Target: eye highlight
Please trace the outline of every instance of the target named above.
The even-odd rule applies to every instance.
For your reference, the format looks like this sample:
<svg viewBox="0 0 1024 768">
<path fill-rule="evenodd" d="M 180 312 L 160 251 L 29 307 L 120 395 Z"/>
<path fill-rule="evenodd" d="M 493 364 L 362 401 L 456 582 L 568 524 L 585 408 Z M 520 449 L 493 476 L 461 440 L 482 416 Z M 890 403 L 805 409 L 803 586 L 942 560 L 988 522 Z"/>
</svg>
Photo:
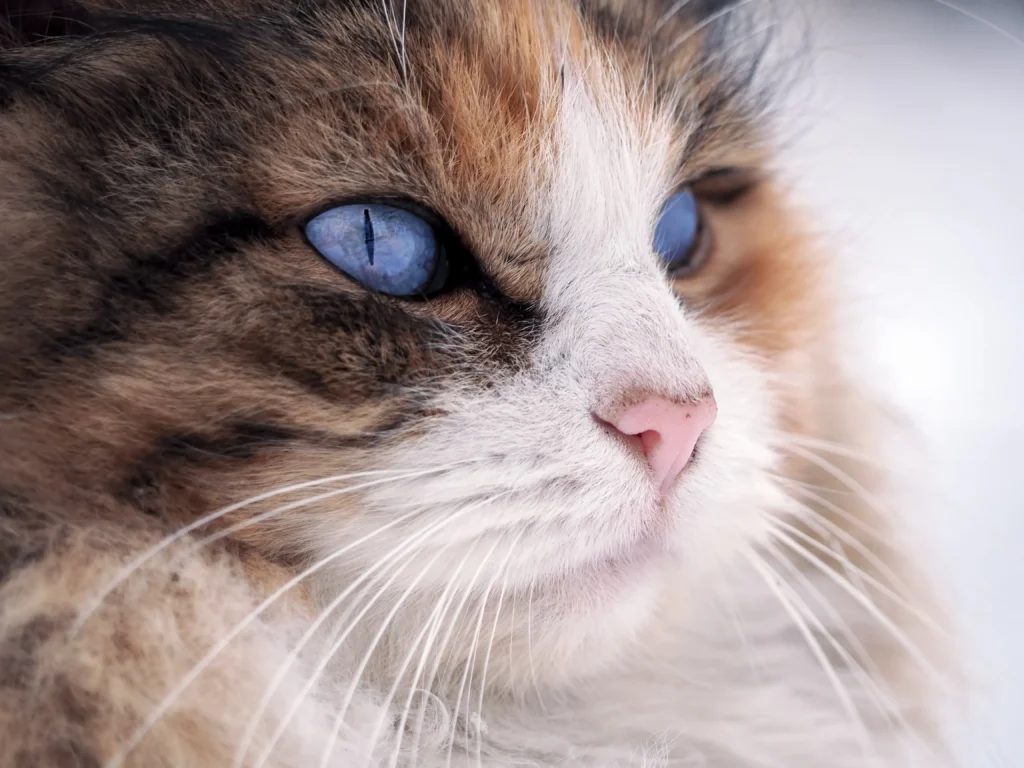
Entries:
<svg viewBox="0 0 1024 768">
<path fill-rule="evenodd" d="M 663 206 L 654 234 L 654 248 L 662 260 L 671 277 L 676 278 L 686 276 L 700 267 L 706 259 L 707 253 L 700 210 L 692 189 L 686 188 L 672 195 Z"/>
<path fill-rule="evenodd" d="M 429 296 L 441 290 L 446 282 L 448 266 L 444 249 L 431 225 L 421 217 L 401 207 L 372 203 L 344 205 L 329 209 L 310 220 L 304 229 L 307 240 L 326 260 L 350 277 L 374 292 L 400 297 Z"/>
</svg>

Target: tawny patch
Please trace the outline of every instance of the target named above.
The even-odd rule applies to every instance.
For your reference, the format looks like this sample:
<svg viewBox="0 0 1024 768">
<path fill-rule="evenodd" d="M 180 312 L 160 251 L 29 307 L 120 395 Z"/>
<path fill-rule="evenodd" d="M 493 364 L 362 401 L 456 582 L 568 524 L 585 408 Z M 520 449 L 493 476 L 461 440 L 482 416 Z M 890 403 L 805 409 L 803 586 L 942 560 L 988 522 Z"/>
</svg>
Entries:
<svg viewBox="0 0 1024 768">
<path fill-rule="evenodd" d="M 871 408 L 843 374 L 833 344 L 834 306 L 823 258 L 771 173 L 764 27 L 721 0 L 410 0 L 406 2 L 92 0 L 7 4 L 0 17 L 0 764 L 65 766 L 259 766 L 635 765 L 654 745 L 670 759 L 726 766 L 862 767 L 873 749 L 884 766 L 906 766 L 910 750 L 937 745 L 935 684 L 920 665 L 942 666 L 926 584 L 908 556 L 889 545 L 899 522 L 871 498 L 885 478 L 860 459 L 872 447 Z M 315 244 L 305 224 L 330 208 L 358 204 L 398 207 L 423 226 L 390 232 L 392 255 L 427 257 L 432 289 L 399 296 L 351 276 Z M 675 282 L 654 241 L 668 199 L 692 188 L 710 250 L 693 275 Z M 367 224 L 355 241 L 372 261 L 377 236 Z M 648 420 L 635 429 L 618 417 L 628 406 Z"/>
</svg>

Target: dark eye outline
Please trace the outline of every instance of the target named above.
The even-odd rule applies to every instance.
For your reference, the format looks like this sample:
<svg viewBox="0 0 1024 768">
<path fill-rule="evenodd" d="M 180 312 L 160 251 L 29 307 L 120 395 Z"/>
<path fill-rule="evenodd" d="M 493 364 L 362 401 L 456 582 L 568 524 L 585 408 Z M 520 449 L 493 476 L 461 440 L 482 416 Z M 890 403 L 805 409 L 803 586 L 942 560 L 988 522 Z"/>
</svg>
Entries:
<svg viewBox="0 0 1024 768">
<path fill-rule="evenodd" d="M 303 240 L 310 249 L 333 270 L 352 282 L 375 295 L 410 301 L 428 301 L 468 283 L 478 270 L 476 263 L 453 230 L 446 221 L 431 209 L 407 198 L 367 195 L 335 199 L 314 209 L 296 222 Z M 426 288 L 414 294 L 396 295 L 377 291 L 361 282 L 328 259 L 310 240 L 306 232 L 307 224 L 322 214 L 340 206 L 374 205 L 391 207 L 404 210 L 421 219 L 431 228 L 438 250 L 437 260 Z"/>
<path fill-rule="evenodd" d="M 737 202 L 756 187 L 763 179 L 761 172 L 753 169 L 734 167 L 716 167 L 705 172 L 687 184 L 693 191 L 698 200 L 712 205 L 727 206 Z"/>
</svg>

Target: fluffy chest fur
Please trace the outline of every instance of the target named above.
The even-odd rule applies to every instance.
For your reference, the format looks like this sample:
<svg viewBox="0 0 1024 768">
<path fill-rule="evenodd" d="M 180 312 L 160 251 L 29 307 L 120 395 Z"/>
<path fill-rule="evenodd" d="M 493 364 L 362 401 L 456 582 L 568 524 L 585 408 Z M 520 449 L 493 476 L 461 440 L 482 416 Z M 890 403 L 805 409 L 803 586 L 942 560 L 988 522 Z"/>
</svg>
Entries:
<svg viewBox="0 0 1024 768">
<path fill-rule="evenodd" d="M 839 353 L 826 263 L 772 172 L 771 97 L 786 73 L 771 63 L 769 24 L 719 2 L 467 0 L 160 3 L 97 0 L 8 10 L 0 60 L 0 511 L 0 764 L 97 766 L 706 765 L 720 768 L 935 765 L 946 759 L 938 731 L 950 672 L 927 578 L 906 545 L 879 458 L 882 414 L 857 391 Z"/>
</svg>

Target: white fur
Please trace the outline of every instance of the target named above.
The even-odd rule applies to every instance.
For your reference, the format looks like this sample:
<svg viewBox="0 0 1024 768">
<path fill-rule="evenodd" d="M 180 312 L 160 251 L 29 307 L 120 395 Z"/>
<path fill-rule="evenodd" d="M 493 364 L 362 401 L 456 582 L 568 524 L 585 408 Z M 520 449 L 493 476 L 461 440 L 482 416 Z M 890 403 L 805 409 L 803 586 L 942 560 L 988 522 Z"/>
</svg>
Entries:
<svg viewBox="0 0 1024 768">
<path fill-rule="evenodd" d="M 354 607 L 333 623 L 335 631 L 351 631 L 322 687 L 332 699 L 353 699 L 334 765 L 384 767 L 417 744 L 418 765 L 552 766 L 673 765 L 795 768 L 912 765 L 913 735 L 888 723 L 858 675 L 839 664 L 839 680 L 864 722 L 867 738 L 779 598 L 742 555 L 765 538 L 764 521 L 786 504 L 771 479 L 775 409 L 764 372 L 725 335 L 709 329 L 677 303 L 651 249 L 653 225 L 673 178 L 669 123 L 628 102 L 614 75 L 590 67 L 585 81 L 568 68 L 558 122 L 541 157 L 533 225 L 550 245 L 543 304 L 547 322 L 528 371 L 486 390 L 453 391 L 440 405 L 445 412 L 426 435 L 394 454 L 392 469 L 413 470 L 463 462 L 455 471 L 368 490 L 365 515 L 342 524 L 322 523 L 309 534 L 322 557 L 413 510 L 415 517 L 360 546 L 320 584 L 324 604 L 362 575 L 369 607 L 356 626 Z M 642 541 L 654 522 L 654 490 L 642 462 L 602 430 L 590 414 L 625 393 L 647 392 L 681 400 L 698 396 L 711 387 L 720 413 L 672 502 L 672 528 L 655 547 Z M 830 633 L 872 624 L 871 613 L 821 576 L 812 576 L 833 607 L 815 616 Z M 420 735 L 396 737 L 392 720 L 404 714 Z"/>
</svg>

